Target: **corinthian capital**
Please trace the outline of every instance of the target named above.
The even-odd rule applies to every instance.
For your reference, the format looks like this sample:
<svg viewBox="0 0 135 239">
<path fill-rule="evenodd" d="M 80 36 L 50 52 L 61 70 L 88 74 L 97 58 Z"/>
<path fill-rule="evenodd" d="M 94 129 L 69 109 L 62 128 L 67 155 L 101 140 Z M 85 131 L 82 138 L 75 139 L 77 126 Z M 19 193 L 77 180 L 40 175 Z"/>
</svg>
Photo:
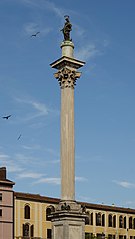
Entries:
<svg viewBox="0 0 135 239">
<path fill-rule="evenodd" d="M 73 88 L 75 87 L 77 78 L 79 78 L 81 75 L 81 73 L 74 70 L 70 69 L 66 67 L 64 67 L 56 73 L 54 75 L 56 79 L 58 79 L 60 87 L 62 88 L 60 89 L 67 88 L 65 87 Z"/>
</svg>

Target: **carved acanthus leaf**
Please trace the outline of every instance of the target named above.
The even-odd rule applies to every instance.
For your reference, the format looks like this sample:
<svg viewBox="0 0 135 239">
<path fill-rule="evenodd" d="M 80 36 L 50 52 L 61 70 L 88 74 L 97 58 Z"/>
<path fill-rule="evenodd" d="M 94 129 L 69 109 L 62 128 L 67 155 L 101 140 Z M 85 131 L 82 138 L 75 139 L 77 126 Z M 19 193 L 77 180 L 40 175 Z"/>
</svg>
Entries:
<svg viewBox="0 0 135 239">
<path fill-rule="evenodd" d="M 56 79 L 58 79 L 60 86 L 62 89 L 67 87 L 71 88 L 75 88 L 74 87 L 76 84 L 77 77 L 78 79 L 81 75 L 81 73 L 74 70 L 70 69 L 66 67 L 65 67 L 63 68 L 56 73 L 54 75 Z"/>
</svg>

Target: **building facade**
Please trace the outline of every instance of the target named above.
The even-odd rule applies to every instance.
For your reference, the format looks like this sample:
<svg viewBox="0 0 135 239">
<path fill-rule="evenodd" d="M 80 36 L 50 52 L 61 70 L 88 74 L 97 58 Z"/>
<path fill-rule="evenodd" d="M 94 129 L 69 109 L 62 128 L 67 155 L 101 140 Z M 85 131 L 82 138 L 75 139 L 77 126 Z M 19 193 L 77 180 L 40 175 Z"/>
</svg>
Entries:
<svg viewBox="0 0 135 239">
<path fill-rule="evenodd" d="M 15 239 L 30 238 L 51 239 L 51 230 L 52 226 L 49 215 L 50 215 L 51 207 L 55 206 L 59 203 L 59 199 L 41 196 L 37 194 L 30 194 L 15 192 L 14 195 L 15 208 L 14 217 L 14 221 Z M 88 239 L 97 238 L 102 239 L 106 238 L 113 239 L 135 239 L 135 209 L 125 208 L 113 206 L 109 206 L 89 203 L 79 202 L 85 209 L 88 216 L 85 222 L 85 238 Z"/>
<path fill-rule="evenodd" d="M 6 169 L 7 168 L 4 167 L 0 168 L 0 239 L 13 239 L 14 237 L 14 195 L 13 188 L 14 182 L 11 181 L 6 178 Z"/>
</svg>

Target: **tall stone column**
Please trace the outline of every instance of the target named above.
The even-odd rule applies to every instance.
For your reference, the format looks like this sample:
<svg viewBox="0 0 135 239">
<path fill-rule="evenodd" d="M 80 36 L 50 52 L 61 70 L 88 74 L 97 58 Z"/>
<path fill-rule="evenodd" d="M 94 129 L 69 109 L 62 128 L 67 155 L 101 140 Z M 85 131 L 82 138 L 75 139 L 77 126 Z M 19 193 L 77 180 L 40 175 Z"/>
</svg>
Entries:
<svg viewBox="0 0 135 239">
<path fill-rule="evenodd" d="M 61 72 L 61 76 L 60 80 L 61 92 L 61 199 L 64 200 L 75 200 L 75 176 L 74 171 L 75 173 L 74 160 L 75 151 L 74 140 L 74 87 L 75 77 L 73 77 L 71 69 L 65 67 Z M 67 42 L 63 42 L 61 46 L 62 50 L 62 56 L 74 57 L 73 56 L 73 50 L 74 46 L 72 42 L 68 41 Z M 59 78 L 59 73 L 58 76 Z"/>
<path fill-rule="evenodd" d="M 57 60 L 51 64 L 51 67 L 57 69 L 57 71 L 54 75 L 58 80 L 61 90 L 61 200 L 58 206 L 55 208 L 51 206 L 52 211 L 51 215 L 53 228 L 52 234 L 54 239 L 84 239 L 85 233 L 84 234 L 85 218 L 86 216 L 84 211 L 80 204 L 75 201 L 75 157 L 74 134 L 74 89 L 76 84 L 76 80 L 81 76 L 81 73 L 77 71 L 80 67 L 82 67 L 85 63 L 81 61 L 74 58 L 74 45 L 69 36 L 69 32 L 66 32 L 66 26 L 62 30 L 64 34 L 64 40 L 61 45 L 62 53 L 62 57 Z M 64 25 L 69 24 L 69 18 L 67 18 L 67 23 Z"/>
<path fill-rule="evenodd" d="M 58 72 L 54 74 L 55 78 L 58 79 L 61 90 L 61 199 L 63 200 L 67 200 L 74 201 L 75 199 L 75 165 L 74 167 L 75 161 L 75 157 L 74 134 L 74 89 L 76 84 L 76 80 L 80 77 L 81 73 L 76 70 L 85 64 L 84 63 L 73 58 L 73 54 L 74 44 L 70 41 L 65 41 L 61 43 L 62 53 L 62 57 L 50 65 L 54 68 L 58 69 Z"/>
</svg>

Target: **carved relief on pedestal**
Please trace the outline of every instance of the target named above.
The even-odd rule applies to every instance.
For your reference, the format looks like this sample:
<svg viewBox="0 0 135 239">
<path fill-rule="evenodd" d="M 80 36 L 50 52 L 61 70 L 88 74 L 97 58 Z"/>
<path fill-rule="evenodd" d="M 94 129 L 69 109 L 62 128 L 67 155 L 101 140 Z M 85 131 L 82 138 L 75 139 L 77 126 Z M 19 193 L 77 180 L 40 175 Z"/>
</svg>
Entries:
<svg viewBox="0 0 135 239">
<path fill-rule="evenodd" d="M 81 73 L 76 71 L 72 69 L 69 69 L 68 67 L 64 67 L 56 73 L 54 75 L 56 79 L 58 79 L 61 89 L 68 87 L 69 88 L 73 88 L 74 90 L 74 86 L 75 88 L 77 77 L 78 79 L 81 75 Z"/>
<path fill-rule="evenodd" d="M 64 212 L 67 211 L 69 213 L 78 213 L 84 215 L 86 215 L 87 214 L 88 216 L 88 212 L 86 210 L 86 206 L 84 205 L 82 205 L 78 203 L 75 201 L 62 201 L 55 207 L 51 205 L 47 207 L 50 209 L 50 214 L 53 214 L 64 211 Z"/>
</svg>

